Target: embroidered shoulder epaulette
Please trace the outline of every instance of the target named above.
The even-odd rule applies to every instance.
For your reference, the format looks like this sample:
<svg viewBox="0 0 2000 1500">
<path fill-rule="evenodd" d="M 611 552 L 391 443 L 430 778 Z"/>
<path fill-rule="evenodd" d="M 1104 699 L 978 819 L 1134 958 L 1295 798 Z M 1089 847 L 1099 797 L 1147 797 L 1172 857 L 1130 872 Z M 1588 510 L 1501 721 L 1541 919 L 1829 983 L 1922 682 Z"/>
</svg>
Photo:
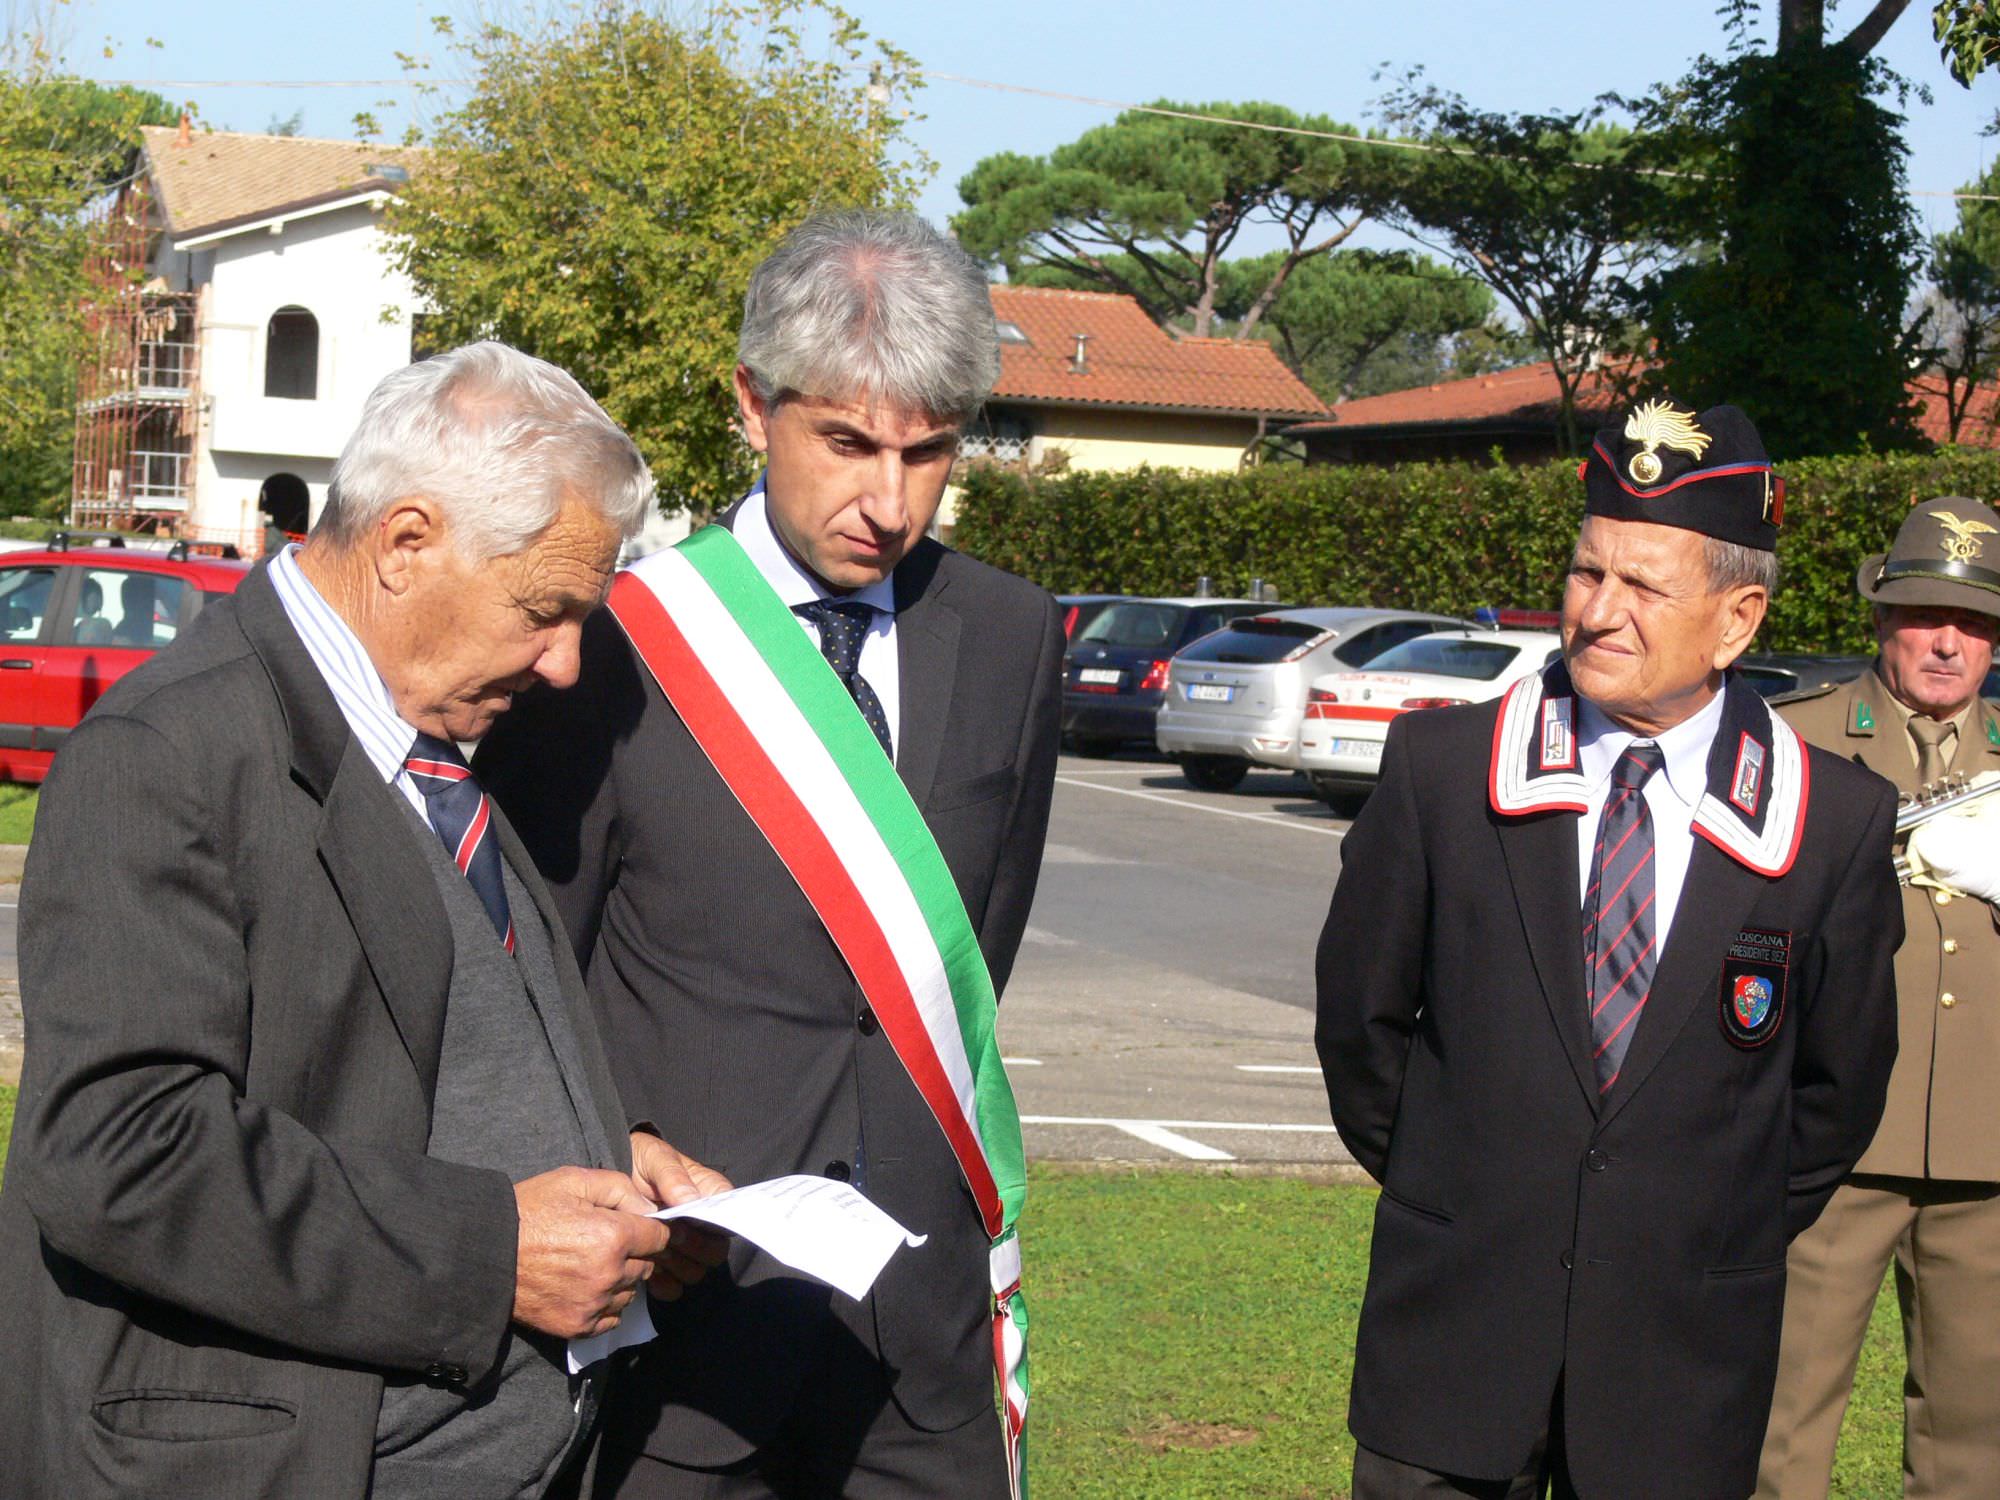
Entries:
<svg viewBox="0 0 2000 1500">
<path fill-rule="evenodd" d="M 1771 696 L 1765 700 L 1771 707 L 1781 707 L 1796 703 L 1809 701 L 1830 695 L 1848 684 L 1829 682 L 1815 687 L 1798 689 Z"/>
</svg>

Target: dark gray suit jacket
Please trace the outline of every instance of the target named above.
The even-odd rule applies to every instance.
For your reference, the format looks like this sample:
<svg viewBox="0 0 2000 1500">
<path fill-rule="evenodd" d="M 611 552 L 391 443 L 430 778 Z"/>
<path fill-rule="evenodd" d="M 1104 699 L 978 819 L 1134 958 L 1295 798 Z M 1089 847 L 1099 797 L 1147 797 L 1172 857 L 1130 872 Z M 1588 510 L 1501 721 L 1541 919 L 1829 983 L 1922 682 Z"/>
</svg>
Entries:
<svg viewBox="0 0 2000 1500">
<path fill-rule="evenodd" d="M 852 975 L 797 886 L 638 661 L 617 623 L 602 613 L 585 626 L 581 680 L 571 691 L 526 694 L 481 750 L 477 768 L 534 853 L 571 930 L 625 1103 L 681 1147 L 742 1183 L 793 1172 L 848 1172 L 863 1141 L 867 1195 L 930 1242 L 893 1258 L 866 1304 L 834 1304 L 843 1326 L 884 1360 L 898 1405 L 920 1427 L 947 1429 L 993 1409 L 986 1238 L 974 1203 L 936 1122 L 869 1015 Z M 1034 585 L 924 540 L 895 571 L 900 707 L 897 767 L 952 870 L 997 986 L 1004 986 L 1024 930 L 1040 867 L 1058 749 L 1062 631 L 1055 601 Z M 801 1384 L 830 1294 L 740 1246 L 730 1265 L 660 1316 L 665 1333 L 612 1398 L 606 1443 L 700 1465 L 730 1463 L 763 1445 L 798 1400 L 815 1399 Z"/>
<path fill-rule="evenodd" d="M 67 741 L 44 791 L 19 914 L 27 1060 L 0 1207 L 1 1486 L 10 1497 L 364 1496 L 384 1371 L 475 1386 L 498 1366 L 511 1313 L 518 1220 L 506 1176 L 425 1156 L 452 955 L 450 932 L 433 877 L 389 788 L 364 755 L 261 570 L 201 616 L 186 638 L 116 685 Z M 588 1072 L 615 1149 L 627 1141 L 601 1051 L 587 1022 L 579 1027 Z M 510 827 L 496 819 L 502 845 L 555 933 L 557 914 Z M 558 942 L 565 988 L 583 1011 L 581 977 Z"/>
</svg>

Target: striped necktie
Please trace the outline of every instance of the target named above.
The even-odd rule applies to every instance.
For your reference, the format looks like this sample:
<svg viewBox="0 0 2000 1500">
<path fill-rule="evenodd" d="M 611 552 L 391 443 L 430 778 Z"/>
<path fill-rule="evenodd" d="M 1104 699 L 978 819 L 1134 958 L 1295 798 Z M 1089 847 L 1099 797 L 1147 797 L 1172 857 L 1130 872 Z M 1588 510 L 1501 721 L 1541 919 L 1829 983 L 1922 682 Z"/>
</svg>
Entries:
<svg viewBox="0 0 2000 1500">
<path fill-rule="evenodd" d="M 1593 854 L 1589 885 L 1583 900 L 1586 973 L 1594 1063 L 1600 1098 L 1608 1093 L 1618 1076 L 1657 968 L 1653 829 L 1642 787 L 1665 763 L 1658 744 L 1634 743 L 1616 760 Z"/>
<path fill-rule="evenodd" d="M 861 647 L 874 620 L 874 607 L 854 601 L 821 601 L 795 606 L 795 610 L 817 626 L 823 655 L 848 689 L 862 715 L 893 762 L 894 752 L 887 718 L 876 692 L 858 670 Z"/>
<path fill-rule="evenodd" d="M 509 912 L 497 839 L 491 834 L 492 806 L 455 744 L 420 732 L 404 766 L 425 798 L 431 824 L 454 862 L 477 893 L 508 953 L 515 951 L 515 935 Z"/>
</svg>

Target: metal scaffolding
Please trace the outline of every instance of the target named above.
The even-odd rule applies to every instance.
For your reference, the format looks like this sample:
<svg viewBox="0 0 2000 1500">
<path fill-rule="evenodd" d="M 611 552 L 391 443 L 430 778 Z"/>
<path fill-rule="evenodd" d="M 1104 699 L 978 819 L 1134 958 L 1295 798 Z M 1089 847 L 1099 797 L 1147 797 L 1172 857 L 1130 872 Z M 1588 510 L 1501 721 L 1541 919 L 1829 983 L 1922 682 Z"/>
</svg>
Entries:
<svg viewBox="0 0 2000 1500">
<path fill-rule="evenodd" d="M 198 293 L 173 291 L 150 270 L 158 229 L 144 180 L 124 187 L 101 211 L 88 269 L 95 292 L 84 308 L 88 352 L 79 370 L 71 513 L 74 526 L 169 534 L 182 531 L 192 499 L 194 441 L 199 410 Z"/>
</svg>

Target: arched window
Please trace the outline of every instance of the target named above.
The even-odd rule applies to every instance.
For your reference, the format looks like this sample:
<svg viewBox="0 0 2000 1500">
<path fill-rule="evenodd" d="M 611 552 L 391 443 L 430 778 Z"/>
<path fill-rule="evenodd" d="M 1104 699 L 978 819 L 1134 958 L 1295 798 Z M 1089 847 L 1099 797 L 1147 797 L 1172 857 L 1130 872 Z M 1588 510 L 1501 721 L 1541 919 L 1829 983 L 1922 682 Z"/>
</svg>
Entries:
<svg viewBox="0 0 2000 1500">
<path fill-rule="evenodd" d="M 316 398 L 319 348 L 319 329 L 315 316 L 301 306 L 286 306 L 272 314 L 267 331 L 265 397 L 311 400 Z"/>
<path fill-rule="evenodd" d="M 310 495 L 307 485 L 296 475 L 280 472 L 267 477 L 260 490 L 259 509 L 270 517 L 272 526 L 290 536 L 303 535 L 309 528 Z"/>
</svg>

